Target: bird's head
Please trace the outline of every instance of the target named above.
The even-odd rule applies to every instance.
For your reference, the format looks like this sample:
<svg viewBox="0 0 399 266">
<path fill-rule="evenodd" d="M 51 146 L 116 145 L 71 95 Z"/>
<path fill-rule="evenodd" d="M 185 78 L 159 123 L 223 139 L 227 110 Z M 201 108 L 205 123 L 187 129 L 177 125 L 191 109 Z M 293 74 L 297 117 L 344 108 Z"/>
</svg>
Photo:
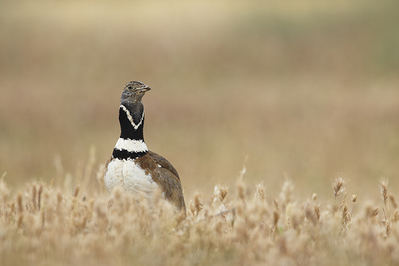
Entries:
<svg viewBox="0 0 399 266">
<path fill-rule="evenodd" d="M 145 93 L 151 89 L 150 87 L 139 81 L 131 81 L 126 84 L 126 85 L 122 93 L 121 98 L 121 103 L 136 103 L 141 102 L 141 100 Z"/>
</svg>

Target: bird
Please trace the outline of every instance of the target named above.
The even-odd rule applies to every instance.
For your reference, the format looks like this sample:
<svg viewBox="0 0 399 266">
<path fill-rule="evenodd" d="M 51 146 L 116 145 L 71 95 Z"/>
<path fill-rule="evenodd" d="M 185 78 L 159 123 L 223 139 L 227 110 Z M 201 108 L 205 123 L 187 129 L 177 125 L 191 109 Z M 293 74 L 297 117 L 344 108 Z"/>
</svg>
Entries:
<svg viewBox="0 0 399 266">
<path fill-rule="evenodd" d="M 150 87 L 139 81 L 131 81 L 127 83 L 122 92 L 119 109 L 120 136 L 113 150 L 111 158 L 106 167 L 106 172 L 104 176 L 104 182 L 108 191 L 112 191 L 116 186 L 120 186 L 125 190 L 132 193 L 141 194 L 150 199 L 159 188 L 162 192 L 162 195 L 180 210 L 185 212 L 186 210 L 182 187 L 179 175 L 174 166 L 166 159 L 160 155 L 154 152 L 149 150 L 144 140 L 143 134 L 145 114 L 142 99 L 146 92 L 151 91 Z"/>
</svg>

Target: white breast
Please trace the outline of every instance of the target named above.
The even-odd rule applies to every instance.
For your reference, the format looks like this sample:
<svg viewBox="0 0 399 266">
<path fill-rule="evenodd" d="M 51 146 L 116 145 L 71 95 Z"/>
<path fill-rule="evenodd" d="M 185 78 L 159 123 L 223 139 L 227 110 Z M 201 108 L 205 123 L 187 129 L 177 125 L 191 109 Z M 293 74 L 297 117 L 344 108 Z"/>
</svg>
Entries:
<svg viewBox="0 0 399 266">
<path fill-rule="evenodd" d="M 108 190 L 110 191 L 116 186 L 122 186 L 125 190 L 136 193 L 142 193 L 147 196 L 148 196 L 157 190 L 158 186 L 153 180 L 149 174 L 146 174 L 144 170 L 131 159 L 125 160 L 113 159 L 108 165 L 107 171 L 104 178 L 105 184 Z"/>
</svg>

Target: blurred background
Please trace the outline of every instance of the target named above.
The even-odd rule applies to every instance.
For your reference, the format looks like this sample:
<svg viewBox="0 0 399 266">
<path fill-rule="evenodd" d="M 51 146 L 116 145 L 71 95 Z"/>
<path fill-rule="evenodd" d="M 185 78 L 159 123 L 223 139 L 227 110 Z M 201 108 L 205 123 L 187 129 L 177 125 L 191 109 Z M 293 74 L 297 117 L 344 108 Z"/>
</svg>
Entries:
<svg viewBox="0 0 399 266">
<path fill-rule="evenodd" d="M 211 191 L 215 184 L 233 185 L 245 165 L 244 180 L 251 184 L 263 182 L 271 193 L 287 178 L 292 179 L 299 193 L 308 196 L 313 192 L 330 197 L 332 179 L 343 176 L 353 191 L 363 195 L 371 191 L 377 196 L 376 185 L 384 177 L 397 192 L 399 185 L 399 22 L 397 1 L 338 0 L 334 1 L 307 0 L 289 1 L 149 1 L 0 1 L 0 174 L 7 172 L 6 180 L 13 187 L 32 180 L 50 181 L 61 168 L 77 178 L 89 159 L 90 150 L 95 149 L 96 165 L 108 160 L 119 135 L 118 109 L 121 90 L 128 80 L 140 80 L 154 88 L 144 98 L 146 113 L 145 138 L 149 148 L 165 156 L 179 171 L 186 194 L 196 191 Z"/>
</svg>

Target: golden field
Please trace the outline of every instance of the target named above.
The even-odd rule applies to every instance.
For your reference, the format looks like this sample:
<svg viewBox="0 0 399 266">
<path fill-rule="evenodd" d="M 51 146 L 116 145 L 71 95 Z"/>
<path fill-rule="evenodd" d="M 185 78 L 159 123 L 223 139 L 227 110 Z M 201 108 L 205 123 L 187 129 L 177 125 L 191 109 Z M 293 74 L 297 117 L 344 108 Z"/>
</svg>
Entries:
<svg viewBox="0 0 399 266">
<path fill-rule="evenodd" d="M 349 194 L 344 180 L 339 178 L 334 181 L 329 201 L 319 201 L 317 193 L 303 201 L 294 196 L 294 185 L 288 181 L 283 184 L 281 192 L 273 199 L 262 184 L 252 187 L 246 187 L 241 178 L 232 192 L 226 187 L 215 186 L 214 193 L 204 197 L 198 194 L 189 198 L 187 216 L 177 212 L 169 203 L 161 199 L 161 192 L 149 202 L 117 189 L 110 194 L 101 192 L 101 171 L 96 175 L 87 175 L 85 190 L 77 186 L 71 194 L 64 185 L 59 187 L 34 183 L 26 185 L 25 189 L 15 194 L 11 193 L 4 182 L 0 183 L 1 200 L 0 205 L 1 240 L 0 253 L 2 265 L 230 265 L 399 265 L 399 211 L 397 201 L 385 183 L 380 184 L 381 199 L 378 203 L 358 202 L 357 194 Z"/>
<path fill-rule="evenodd" d="M 208 264 L 261 264 L 308 265 L 397 264 L 398 227 L 395 197 L 399 192 L 399 51 L 397 2 L 388 0 L 379 2 L 364 0 L 342 1 L 169 1 L 2 1 L 0 11 L 0 172 L 3 177 L 0 208 L 0 265 L 21 265 L 31 261 L 42 265 L 97 264 Z M 128 80 L 140 80 L 153 88 L 144 98 L 146 114 L 145 137 L 148 147 L 164 156 L 179 170 L 188 206 L 187 219 L 174 216 L 164 202 L 153 202 L 152 211 L 144 210 L 147 203 L 138 202 L 118 190 L 110 194 L 101 190 L 102 167 L 109 158 L 119 134 L 117 115 L 121 90 Z M 341 191 L 335 198 L 331 185 L 339 177 L 343 177 L 350 192 Z M 230 188 L 226 198 L 221 203 L 213 193 L 215 185 Z M 387 198 L 381 201 L 381 181 L 389 182 Z M 258 196 L 259 183 L 265 184 L 264 196 Z M 222 203 L 228 212 L 219 214 Z M 292 195 L 286 199 L 287 188 Z"/>
</svg>

